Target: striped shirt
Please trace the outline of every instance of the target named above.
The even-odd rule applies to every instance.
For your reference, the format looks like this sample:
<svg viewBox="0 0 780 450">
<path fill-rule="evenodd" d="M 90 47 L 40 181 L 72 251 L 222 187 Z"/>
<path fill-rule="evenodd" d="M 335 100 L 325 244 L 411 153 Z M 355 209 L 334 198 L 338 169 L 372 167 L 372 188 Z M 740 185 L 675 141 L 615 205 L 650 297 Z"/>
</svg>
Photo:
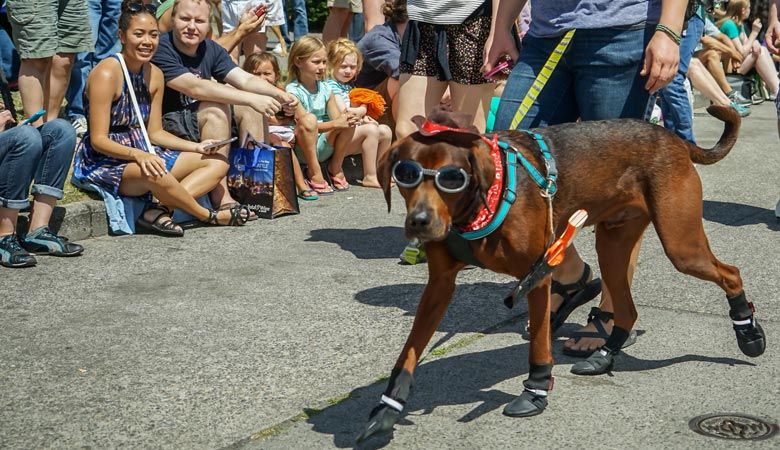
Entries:
<svg viewBox="0 0 780 450">
<path fill-rule="evenodd" d="M 481 0 L 444 0 L 440 1 L 426 0 L 408 0 L 407 5 L 407 11 L 409 19 L 421 22 L 439 25 L 455 25 L 463 23 L 476 9 L 485 2 Z"/>
</svg>

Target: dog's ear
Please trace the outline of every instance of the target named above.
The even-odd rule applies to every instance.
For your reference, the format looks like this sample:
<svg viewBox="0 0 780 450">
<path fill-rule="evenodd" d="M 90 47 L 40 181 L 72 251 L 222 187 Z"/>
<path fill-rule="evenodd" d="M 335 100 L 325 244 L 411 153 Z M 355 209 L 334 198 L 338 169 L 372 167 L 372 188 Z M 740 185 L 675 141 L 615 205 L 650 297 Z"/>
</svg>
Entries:
<svg viewBox="0 0 780 450">
<path fill-rule="evenodd" d="M 379 156 L 377 171 L 378 180 L 383 190 L 388 209 L 388 214 L 391 210 L 391 186 L 392 182 L 391 171 L 396 161 L 398 150 L 397 146 L 394 146 L 389 149 Z"/>
<path fill-rule="evenodd" d="M 480 198 L 481 196 L 485 202 L 487 193 L 492 185 L 495 174 L 495 166 L 488 147 L 484 143 L 480 142 L 472 146 L 469 152 L 469 163 L 471 167 L 471 174 L 478 187 Z"/>
</svg>

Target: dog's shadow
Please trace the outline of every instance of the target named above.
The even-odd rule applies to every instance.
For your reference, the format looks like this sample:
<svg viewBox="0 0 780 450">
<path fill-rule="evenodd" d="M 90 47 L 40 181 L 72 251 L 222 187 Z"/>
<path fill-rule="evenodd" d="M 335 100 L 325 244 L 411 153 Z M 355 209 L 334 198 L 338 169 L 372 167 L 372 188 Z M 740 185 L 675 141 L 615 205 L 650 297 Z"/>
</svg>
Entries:
<svg viewBox="0 0 780 450">
<path fill-rule="evenodd" d="M 349 252 L 359 259 L 379 259 L 398 258 L 407 243 L 402 227 L 387 226 L 364 229 L 315 229 L 310 232 L 310 237 L 305 240 L 309 242 L 325 242 L 337 244 L 344 250 Z"/>
<path fill-rule="evenodd" d="M 776 231 L 780 231 L 780 223 L 774 215 L 773 210 L 742 204 L 709 200 L 703 201 L 703 217 L 705 220 L 719 223 L 730 226 L 740 226 L 761 224 L 765 224 L 771 230 Z"/>
<path fill-rule="evenodd" d="M 397 430 L 414 424 L 416 417 L 432 413 L 438 406 L 477 405 L 458 418 L 458 422 L 469 422 L 500 409 L 522 391 L 522 381 L 526 378 L 529 344 L 523 343 L 513 346 L 440 358 L 425 362 L 415 372 L 416 383 L 409 401 L 406 414 L 396 426 Z M 315 432 L 332 435 L 334 446 L 341 448 L 353 447 L 357 436 L 361 433 L 369 413 L 377 404 L 388 382 L 384 380 L 353 390 L 346 400 L 318 411 L 308 410 L 310 416 L 307 421 Z M 623 353 L 618 358 L 616 373 L 651 370 L 687 362 L 703 362 L 734 365 L 753 365 L 740 359 L 694 355 L 685 355 L 663 360 L 642 360 Z M 381 438 L 373 438 L 360 446 L 360 448 L 381 448 L 390 442 L 392 435 Z M 556 350 L 555 356 L 557 363 L 570 364 L 576 360 L 562 355 Z M 494 386 L 508 380 L 512 380 L 509 393 Z M 609 376 L 588 379 L 603 383 L 611 383 Z M 587 393 L 580 398 L 568 401 L 587 401 Z M 565 398 L 556 398 L 556 402 L 565 402 Z"/>
<path fill-rule="evenodd" d="M 513 310 L 507 309 L 503 303 L 503 298 L 514 288 L 515 282 L 504 283 L 492 282 L 458 283 L 454 292 L 452 301 L 437 331 L 448 333 L 436 342 L 434 346 L 441 346 L 457 333 L 481 332 L 503 318 L 508 319 L 525 310 L 525 305 L 519 305 Z M 354 297 L 358 302 L 376 307 L 395 308 L 403 310 L 405 316 L 414 316 L 424 289 L 426 285 L 418 283 L 403 283 L 399 284 L 379 286 L 358 292 Z"/>
</svg>

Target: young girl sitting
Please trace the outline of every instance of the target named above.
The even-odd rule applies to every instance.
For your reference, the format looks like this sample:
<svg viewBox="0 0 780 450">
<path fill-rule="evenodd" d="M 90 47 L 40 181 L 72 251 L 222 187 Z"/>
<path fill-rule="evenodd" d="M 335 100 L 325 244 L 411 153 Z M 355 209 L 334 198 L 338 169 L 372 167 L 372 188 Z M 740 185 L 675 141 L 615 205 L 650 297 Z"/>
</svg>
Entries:
<svg viewBox="0 0 780 450">
<path fill-rule="evenodd" d="M 297 144 L 303 151 L 303 155 L 312 155 L 312 160 L 308 163 L 316 166 L 309 169 L 310 179 L 319 181 L 314 182 L 320 189 L 316 190 L 307 185 L 297 158 L 293 153 L 293 164 L 296 186 L 298 190 L 298 197 L 304 200 L 317 200 L 320 194 L 332 194 L 333 190 L 325 182 L 316 159 L 316 146 L 318 137 L 317 124 L 317 118 L 312 114 L 308 112 L 299 103 L 294 118 L 270 117 L 269 122 L 269 135 L 268 140 L 271 145 L 288 147 Z M 268 52 L 256 52 L 245 59 L 243 70 L 258 76 L 276 86 L 281 79 L 281 72 L 275 56 Z"/>
<path fill-rule="evenodd" d="M 378 144 L 376 139 L 370 139 L 366 128 L 357 128 L 362 119 L 358 115 L 339 109 L 336 97 L 324 81 L 327 63 L 326 48 L 320 39 L 312 36 L 305 36 L 294 43 L 290 52 L 288 62 L 290 82 L 285 89 L 299 98 L 301 105 L 309 112 L 314 114 L 319 122 L 317 126 L 319 134 L 315 150 L 316 154 L 305 154 L 306 150 L 297 145 L 295 150 L 303 152 L 310 171 L 313 166 L 318 166 L 317 161 L 329 161 L 328 170 L 335 190 L 342 191 L 350 189 L 342 170 L 342 163 L 346 156 L 359 153 L 366 147 L 374 147 L 374 153 Z M 309 179 L 309 185 L 316 190 L 324 186 L 318 184 L 319 180 Z"/>
<path fill-rule="evenodd" d="M 366 136 L 361 145 L 364 173 L 362 185 L 368 187 L 380 187 L 377 178 L 377 157 L 389 148 L 392 138 L 392 132 L 389 126 L 377 123 L 374 119 L 366 115 L 367 110 L 365 106 L 352 106 L 349 94 L 353 87 L 352 83 L 362 66 L 362 56 L 355 43 L 345 37 L 329 42 L 327 51 L 328 59 L 328 70 L 329 78 L 325 81 L 335 96 L 339 111 L 346 111 L 360 118 L 361 122 L 356 128 L 356 134 L 362 134 Z"/>
</svg>

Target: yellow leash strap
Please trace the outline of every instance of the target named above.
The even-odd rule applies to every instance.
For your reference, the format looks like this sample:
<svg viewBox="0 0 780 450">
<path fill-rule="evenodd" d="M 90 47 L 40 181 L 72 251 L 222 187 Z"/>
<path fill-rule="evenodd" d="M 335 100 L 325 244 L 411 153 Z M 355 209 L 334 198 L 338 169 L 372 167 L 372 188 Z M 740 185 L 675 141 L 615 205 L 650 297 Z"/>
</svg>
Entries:
<svg viewBox="0 0 780 450">
<path fill-rule="evenodd" d="M 547 82 L 566 50 L 575 33 L 574 29 L 567 32 L 550 55 L 545 64 L 537 76 L 520 105 L 513 118 L 510 127 L 513 130 L 517 128 L 528 112 Z"/>
</svg>

